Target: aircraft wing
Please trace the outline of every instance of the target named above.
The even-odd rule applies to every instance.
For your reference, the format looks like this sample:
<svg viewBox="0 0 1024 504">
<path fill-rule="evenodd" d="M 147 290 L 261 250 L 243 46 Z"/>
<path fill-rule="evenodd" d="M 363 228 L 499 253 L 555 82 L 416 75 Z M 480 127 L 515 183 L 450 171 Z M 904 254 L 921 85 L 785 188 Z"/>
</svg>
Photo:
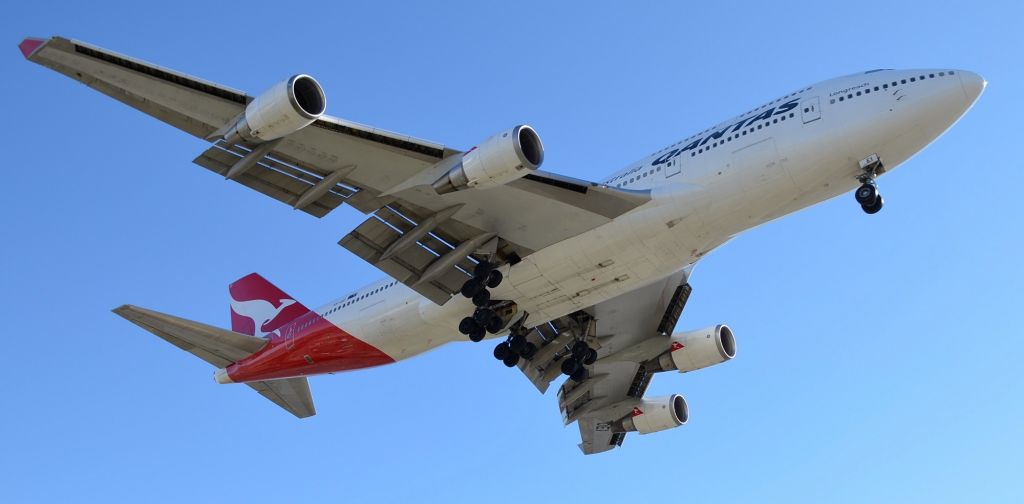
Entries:
<svg viewBox="0 0 1024 504">
<path fill-rule="evenodd" d="M 345 202 L 370 217 L 338 243 L 436 303 L 443 304 L 463 285 L 476 259 L 469 258 L 484 245 L 506 257 L 524 258 L 534 251 L 595 228 L 650 200 L 649 192 L 620 190 L 596 183 L 537 171 L 513 182 L 491 189 L 458 191 L 440 196 L 430 187 L 461 153 L 442 145 L 324 115 L 310 125 L 273 143 L 260 144 L 215 142 L 193 162 L 225 177 L 233 167 L 246 166 L 230 179 L 311 215 L 322 217 Z M 213 139 L 240 118 L 254 97 L 230 88 L 74 40 L 57 37 L 46 39 L 25 39 L 19 47 L 27 59 L 68 76 L 145 113 L 200 138 Z"/>
<path fill-rule="evenodd" d="M 560 369 L 561 356 L 568 354 L 568 347 L 574 340 L 574 334 L 582 334 L 590 346 L 598 351 L 598 360 L 588 368 L 590 377 L 580 383 L 565 379 L 558 392 L 559 405 L 565 425 L 577 421 L 581 436 L 580 448 L 586 454 L 598 453 L 620 446 L 626 434 L 622 432 L 613 432 L 612 425 L 628 415 L 643 396 L 654 373 L 647 370 L 644 363 L 656 358 L 668 349 L 669 338 L 689 290 L 682 282 L 689 273 L 679 272 L 663 280 L 536 328 L 526 337 L 539 348 L 533 359 L 520 361 L 519 368 L 543 394 L 553 380 L 562 376 Z"/>
</svg>

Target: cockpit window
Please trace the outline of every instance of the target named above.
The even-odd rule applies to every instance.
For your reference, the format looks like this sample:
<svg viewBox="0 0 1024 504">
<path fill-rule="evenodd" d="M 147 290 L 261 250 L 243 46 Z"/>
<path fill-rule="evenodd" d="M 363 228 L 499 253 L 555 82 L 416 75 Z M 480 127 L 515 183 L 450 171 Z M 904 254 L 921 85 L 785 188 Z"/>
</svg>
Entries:
<svg viewBox="0 0 1024 504">
<path fill-rule="evenodd" d="M 875 69 L 871 70 L 870 70 L 863 73 L 868 74 L 883 71 L 890 70 L 892 69 Z"/>
</svg>

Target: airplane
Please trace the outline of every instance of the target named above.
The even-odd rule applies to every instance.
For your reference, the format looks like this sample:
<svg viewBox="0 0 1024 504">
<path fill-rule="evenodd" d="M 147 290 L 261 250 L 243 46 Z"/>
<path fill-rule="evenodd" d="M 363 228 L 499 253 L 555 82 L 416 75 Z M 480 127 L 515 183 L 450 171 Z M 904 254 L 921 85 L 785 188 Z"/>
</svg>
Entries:
<svg viewBox="0 0 1024 504">
<path fill-rule="evenodd" d="M 691 372 L 735 358 L 736 338 L 727 324 L 673 332 L 691 293 L 690 275 L 702 257 L 744 231 L 850 191 L 866 214 L 877 214 L 884 205 L 876 180 L 936 140 L 973 106 L 988 83 L 978 74 L 960 69 L 870 70 L 810 84 L 675 142 L 596 182 L 540 170 L 545 154 L 539 134 L 528 125 L 513 126 L 464 151 L 326 115 L 326 93 L 312 76 L 298 73 L 255 96 L 79 41 L 56 37 L 46 39 L 26 38 L 19 46 L 23 56 L 210 143 L 193 163 L 318 218 L 345 204 L 369 216 L 338 243 L 388 276 L 312 310 L 254 272 L 229 285 L 231 330 L 127 304 L 112 311 L 214 366 L 216 383 L 244 383 L 300 419 L 316 414 L 307 376 L 390 364 L 454 341 L 496 339 L 494 358 L 517 369 L 542 393 L 564 376 L 556 395 L 564 424 L 578 423 L 583 454 L 601 453 L 622 445 L 628 431 L 649 434 L 686 424 L 690 412 L 682 394 L 651 398 L 644 395 L 655 373 Z"/>
</svg>

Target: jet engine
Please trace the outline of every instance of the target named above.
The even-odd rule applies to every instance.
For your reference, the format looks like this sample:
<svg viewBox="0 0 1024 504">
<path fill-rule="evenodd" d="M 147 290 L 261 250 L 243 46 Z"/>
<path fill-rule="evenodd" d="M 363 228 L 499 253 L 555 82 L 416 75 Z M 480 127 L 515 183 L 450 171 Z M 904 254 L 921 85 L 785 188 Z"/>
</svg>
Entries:
<svg viewBox="0 0 1024 504">
<path fill-rule="evenodd" d="M 736 345 L 734 336 L 731 330 L 727 325 L 722 324 L 699 330 L 677 333 L 671 337 L 669 350 L 658 357 L 657 363 L 661 370 L 668 370 L 677 369 L 681 372 L 688 372 L 703 368 L 730 360 L 736 356 Z"/>
<path fill-rule="evenodd" d="M 520 178 L 539 167 L 543 163 L 544 151 L 542 143 L 537 133 L 529 125 L 520 125 L 493 136 L 463 154 L 460 160 L 444 175 L 432 185 L 439 195 L 470 188 L 482 189 L 502 185 Z"/>
<path fill-rule="evenodd" d="M 299 74 L 278 83 L 260 95 L 247 105 L 241 118 L 224 135 L 225 142 L 236 143 L 242 140 L 258 143 L 279 139 L 297 131 L 311 124 L 323 114 L 326 108 L 326 99 L 322 88 L 312 76 Z"/>
<path fill-rule="evenodd" d="M 630 432 L 635 431 L 641 434 L 647 434 L 681 426 L 688 421 L 688 405 L 681 395 L 675 394 L 670 396 L 650 399 L 641 399 L 640 403 L 634 406 L 630 414 L 621 420 L 621 432 Z"/>
</svg>

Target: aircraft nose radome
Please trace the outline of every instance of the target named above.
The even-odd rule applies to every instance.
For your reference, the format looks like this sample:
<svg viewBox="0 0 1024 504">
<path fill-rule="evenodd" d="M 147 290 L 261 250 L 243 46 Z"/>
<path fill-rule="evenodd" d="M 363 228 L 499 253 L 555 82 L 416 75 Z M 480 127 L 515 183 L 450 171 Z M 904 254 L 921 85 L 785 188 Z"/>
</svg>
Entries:
<svg viewBox="0 0 1024 504">
<path fill-rule="evenodd" d="M 961 84 L 969 101 L 973 103 L 981 94 L 986 87 L 987 83 L 983 77 L 976 73 L 968 71 L 959 71 Z"/>
</svg>

